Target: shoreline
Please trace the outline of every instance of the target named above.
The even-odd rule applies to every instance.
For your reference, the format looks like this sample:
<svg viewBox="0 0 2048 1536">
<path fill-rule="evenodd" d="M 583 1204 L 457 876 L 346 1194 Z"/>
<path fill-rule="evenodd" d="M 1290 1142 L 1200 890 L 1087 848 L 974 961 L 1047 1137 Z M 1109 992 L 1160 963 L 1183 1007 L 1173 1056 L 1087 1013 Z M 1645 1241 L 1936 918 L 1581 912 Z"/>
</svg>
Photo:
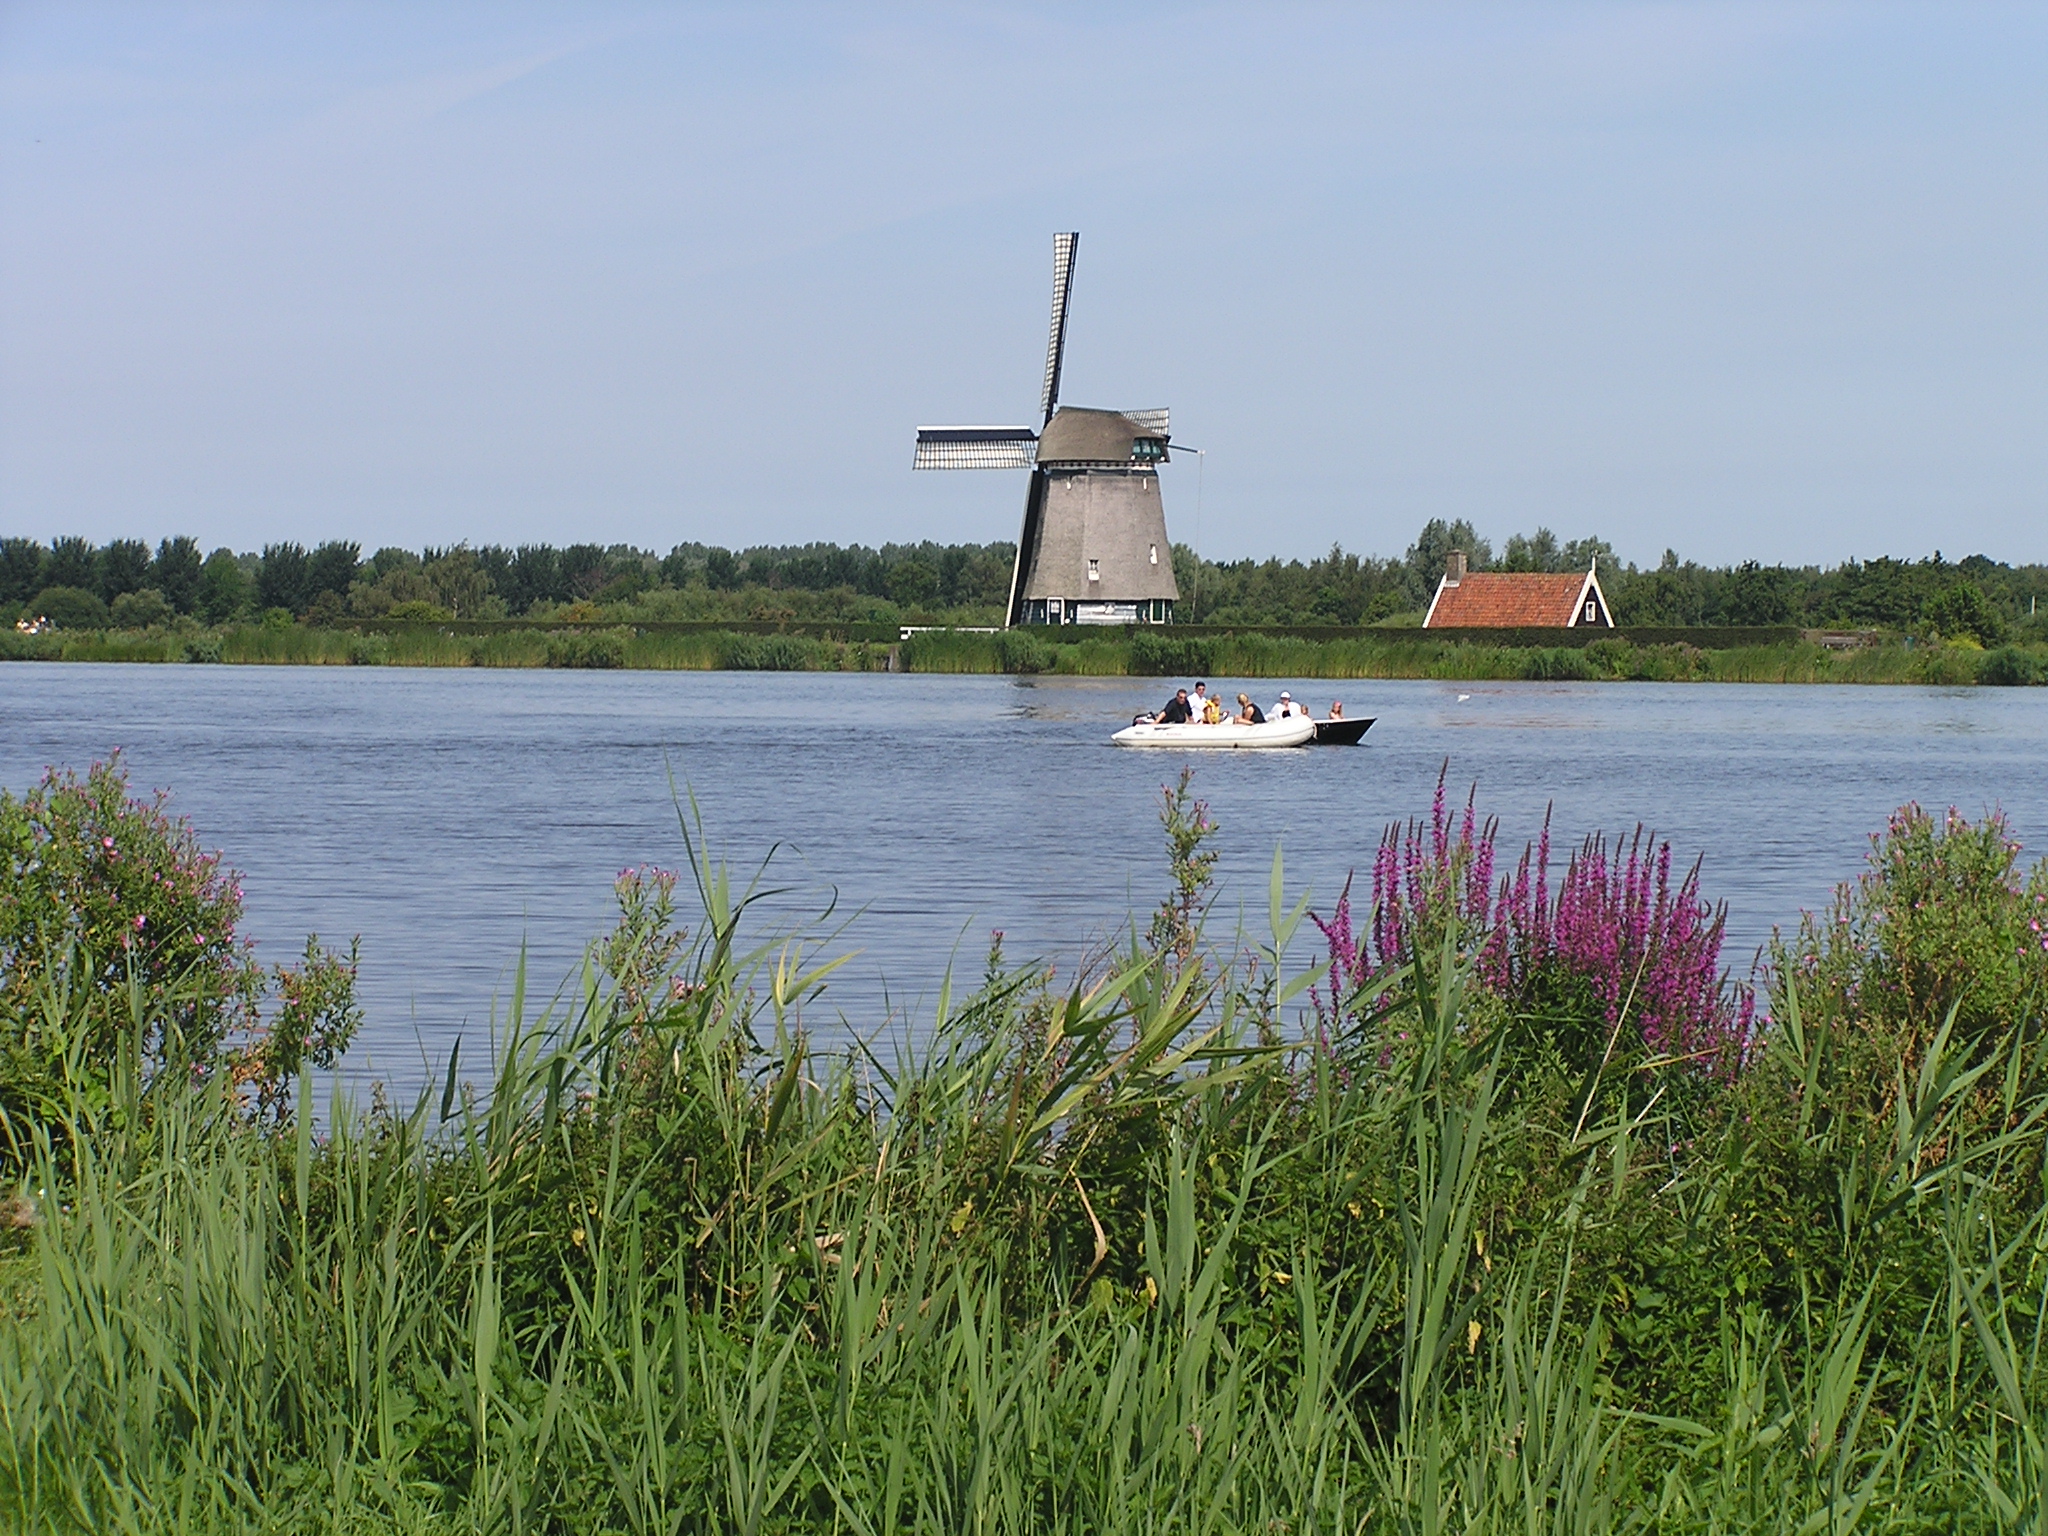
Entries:
<svg viewBox="0 0 2048 1536">
<path fill-rule="evenodd" d="M 675 628 L 628 624 L 546 628 L 504 624 L 392 626 L 366 630 L 262 626 L 0 635 L 0 660 L 261 665 L 363 665 L 631 670 L 837 671 L 988 675 L 1317 677 L 1338 680 L 1762 682 L 2020 686 L 2048 683 L 2048 645 L 2011 644 L 1988 650 L 1966 642 L 1929 643 L 1901 637 L 1834 647 L 1801 636 L 1718 646 L 1619 633 L 1589 639 L 1566 632 L 1556 644 L 1533 643 L 1550 637 L 1513 632 L 1496 641 L 1427 637 L 1418 629 L 1344 635 L 1162 630 L 1043 636 L 1031 631 L 921 629 L 892 640 L 880 626 L 806 626 L 813 634 L 772 626 Z"/>
</svg>

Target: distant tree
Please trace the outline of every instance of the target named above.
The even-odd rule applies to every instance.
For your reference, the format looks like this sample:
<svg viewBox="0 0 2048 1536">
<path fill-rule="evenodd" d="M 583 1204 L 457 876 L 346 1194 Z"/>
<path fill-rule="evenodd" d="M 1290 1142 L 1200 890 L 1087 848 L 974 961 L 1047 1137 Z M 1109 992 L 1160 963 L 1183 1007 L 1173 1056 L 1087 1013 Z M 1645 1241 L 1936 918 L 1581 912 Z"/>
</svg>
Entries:
<svg viewBox="0 0 2048 1536">
<path fill-rule="evenodd" d="M 360 574 L 363 581 L 380 582 L 397 570 L 418 569 L 423 563 L 421 557 L 406 549 L 388 546 L 379 548 L 364 565 Z"/>
<path fill-rule="evenodd" d="M 323 593 L 345 598 L 357 576 L 360 565 L 360 547 L 356 542 L 328 541 L 318 546 L 307 559 L 305 581 L 305 599 L 309 603 Z"/>
<path fill-rule="evenodd" d="M 175 612 L 161 593 L 153 588 L 144 588 L 117 596 L 110 606 L 110 618 L 113 625 L 125 629 L 142 629 L 168 622 Z"/>
<path fill-rule="evenodd" d="M 1603 572 L 1620 572 L 1622 566 L 1611 546 L 1603 539 L 1589 536 L 1569 541 L 1564 545 L 1557 570 L 1577 573 L 1596 567 Z"/>
<path fill-rule="evenodd" d="M 1508 572 L 1556 572 L 1566 568 L 1563 563 L 1563 551 L 1555 534 L 1549 528 L 1540 526 L 1533 536 L 1514 535 L 1509 538 L 1494 568 Z"/>
<path fill-rule="evenodd" d="M 737 558 L 731 550 L 714 546 L 707 550 L 705 556 L 705 570 L 707 583 L 712 590 L 733 590 L 739 583 L 739 568 Z"/>
<path fill-rule="evenodd" d="M 52 540 L 50 554 L 42 575 L 44 585 L 96 590 L 98 583 L 97 558 L 93 546 L 81 537 L 69 536 Z"/>
<path fill-rule="evenodd" d="M 46 618 L 60 630 L 106 629 L 110 620 L 107 607 L 95 593 L 79 587 L 52 586 L 35 595 L 26 606 L 30 616 Z"/>
<path fill-rule="evenodd" d="M 659 573 L 662 584 L 679 590 L 689 584 L 691 578 L 702 565 L 702 554 L 696 546 L 676 545 L 661 563 Z"/>
<path fill-rule="evenodd" d="M 187 535 L 161 540 L 151 568 L 148 585 L 159 591 L 176 613 L 192 613 L 197 601 L 203 560 L 197 541 Z"/>
<path fill-rule="evenodd" d="M 266 610 L 281 610 L 296 616 L 304 610 L 311 596 L 308 583 L 308 556 L 303 546 L 294 542 L 268 544 L 263 550 L 256 583 L 256 601 L 259 608 Z"/>
<path fill-rule="evenodd" d="M 568 598 L 594 598 L 607 584 L 611 575 L 606 549 L 593 543 L 568 546 L 560 555 L 560 577 Z"/>
<path fill-rule="evenodd" d="M 511 558 L 499 590 L 511 613 L 525 613 L 536 604 L 563 601 L 570 595 L 562 577 L 560 556 L 551 545 L 521 545 Z"/>
<path fill-rule="evenodd" d="M 432 589 L 434 601 L 456 619 L 470 619 L 486 616 L 486 606 L 493 595 L 475 553 L 465 545 L 457 545 L 425 565 L 422 574 Z"/>
<path fill-rule="evenodd" d="M 1480 537 L 1469 523 L 1462 519 L 1450 522 L 1437 518 L 1428 522 L 1404 556 L 1410 595 L 1418 606 L 1426 604 L 1445 572 L 1447 556 L 1454 550 L 1463 550 L 1470 569 L 1484 569 L 1490 564 L 1492 551 L 1489 542 Z"/>
<path fill-rule="evenodd" d="M 479 569 L 483 574 L 490 594 L 504 600 L 506 593 L 507 578 L 513 553 L 504 547 L 496 545 L 480 546 L 475 552 Z"/>
<path fill-rule="evenodd" d="M 110 603 L 123 594 L 139 590 L 147 584 L 151 561 L 149 546 L 141 540 L 124 539 L 111 541 L 99 551 L 97 559 L 98 592 L 104 601 Z"/>
<path fill-rule="evenodd" d="M 1973 639 L 1986 646 L 1997 645 L 2004 637 L 2006 625 L 1976 583 L 1969 581 L 1953 582 L 1925 603 L 1922 612 L 1923 623 L 1934 633 L 1948 639 Z"/>
<path fill-rule="evenodd" d="M 232 550 L 221 548 L 209 554 L 202 567 L 194 611 L 208 623 L 216 625 L 230 623 L 241 615 L 250 603 L 253 589 L 241 562 Z"/>
<path fill-rule="evenodd" d="M 1795 616 L 1791 590 L 1791 573 L 1780 567 L 1765 567 L 1754 561 L 1747 561 L 1736 568 L 1725 581 L 1717 618 L 1727 625 L 1763 626 L 1787 624 Z"/>
<path fill-rule="evenodd" d="M 930 602 L 938 593 L 938 577 L 935 571 L 920 559 L 913 558 L 898 563 L 889 574 L 889 598 L 902 606 L 917 606 Z"/>
<path fill-rule="evenodd" d="M 45 549 L 39 541 L 23 537 L 0 538 L 0 603 L 20 603 L 44 587 L 43 570 L 47 559 Z"/>
</svg>

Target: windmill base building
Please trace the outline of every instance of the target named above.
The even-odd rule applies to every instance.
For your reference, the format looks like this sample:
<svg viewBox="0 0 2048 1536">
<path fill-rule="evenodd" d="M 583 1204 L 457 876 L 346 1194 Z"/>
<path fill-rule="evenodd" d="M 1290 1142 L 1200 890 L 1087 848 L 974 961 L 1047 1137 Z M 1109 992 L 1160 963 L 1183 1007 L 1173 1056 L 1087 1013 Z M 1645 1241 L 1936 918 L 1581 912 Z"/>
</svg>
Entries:
<svg viewBox="0 0 2048 1536">
<path fill-rule="evenodd" d="M 1038 440 L 1036 468 L 1020 541 L 1008 623 L 1015 624 L 1117 624 L 1170 622 L 1177 594 L 1157 469 L 1167 456 L 1167 439 L 1125 413 L 1069 407 L 1059 409 Z"/>
<path fill-rule="evenodd" d="M 1072 269 L 1078 233 L 1056 234 L 1053 306 L 1039 432 L 1027 427 L 920 427 L 914 469 L 1030 469 L 1030 476 L 1006 618 L 1007 625 L 1171 623 L 1177 594 L 1158 475 L 1170 458 L 1169 413 L 1165 410 L 1117 411 L 1059 406 L 1058 397 Z"/>
</svg>

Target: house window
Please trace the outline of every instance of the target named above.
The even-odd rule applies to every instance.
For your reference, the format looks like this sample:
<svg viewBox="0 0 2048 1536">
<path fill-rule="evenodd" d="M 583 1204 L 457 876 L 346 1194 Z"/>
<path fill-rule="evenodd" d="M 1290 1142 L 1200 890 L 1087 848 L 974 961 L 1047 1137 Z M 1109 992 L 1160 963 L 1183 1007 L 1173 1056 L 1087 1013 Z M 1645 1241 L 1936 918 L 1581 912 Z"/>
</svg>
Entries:
<svg viewBox="0 0 2048 1536">
<path fill-rule="evenodd" d="M 1158 551 L 1156 543 L 1149 545 L 1149 555 L 1150 563 L 1155 566 L 1158 564 Z"/>
<path fill-rule="evenodd" d="M 1596 602 L 1588 598 L 1584 613 L 1584 621 L 1590 624 L 1596 621 L 1598 612 Z"/>
<path fill-rule="evenodd" d="M 1088 562 L 1088 581 L 1093 582 L 1100 582 L 1099 559 L 1090 558 Z"/>
</svg>

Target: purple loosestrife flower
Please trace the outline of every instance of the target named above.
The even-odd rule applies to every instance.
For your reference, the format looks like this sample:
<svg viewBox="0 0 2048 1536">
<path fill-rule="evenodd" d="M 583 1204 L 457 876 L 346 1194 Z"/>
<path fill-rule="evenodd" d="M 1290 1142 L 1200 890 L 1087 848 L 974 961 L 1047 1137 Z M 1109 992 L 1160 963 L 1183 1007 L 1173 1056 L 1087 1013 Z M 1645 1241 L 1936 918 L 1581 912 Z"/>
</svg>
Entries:
<svg viewBox="0 0 2048 1536">
<path fill-rule="evenodd" d="M 1552 891 L 1550 818 L 1547 813 L 1538 840 L 1495 886 L 1496 821 L 1477 817 L 1476 788 L 1453 826 L 1441 774 L 1428 821 L 1390 826 L 1373 858 L 1371 916 L 1362 935 L 1355 930 L 1348 881 L 1330 918 L 1314 918 L 1330 949 L 1329 991 L 1311 994 L 1324 1036 L 1344 1021 L 1360 1022 L 1360 1000 L 1375 980 L 1439 946 L 1455 920 L 1480 984 L 1513 1004 L 1531 1005 L 1563 983 L 1591 1000 L 1608 1030 L 1626 1024 L 1653 1055 L 1738 1066 L 1756 1032 L 1753 989 L 1731 982 L 1719 964 L 1726 908 L 1709 906 L 1698 894 L 1698 863 L 1674 884 L 1671 847 L 1638 828 L 1625 846 L 1595 835 L 1582 844 Z"/>
</svg>

